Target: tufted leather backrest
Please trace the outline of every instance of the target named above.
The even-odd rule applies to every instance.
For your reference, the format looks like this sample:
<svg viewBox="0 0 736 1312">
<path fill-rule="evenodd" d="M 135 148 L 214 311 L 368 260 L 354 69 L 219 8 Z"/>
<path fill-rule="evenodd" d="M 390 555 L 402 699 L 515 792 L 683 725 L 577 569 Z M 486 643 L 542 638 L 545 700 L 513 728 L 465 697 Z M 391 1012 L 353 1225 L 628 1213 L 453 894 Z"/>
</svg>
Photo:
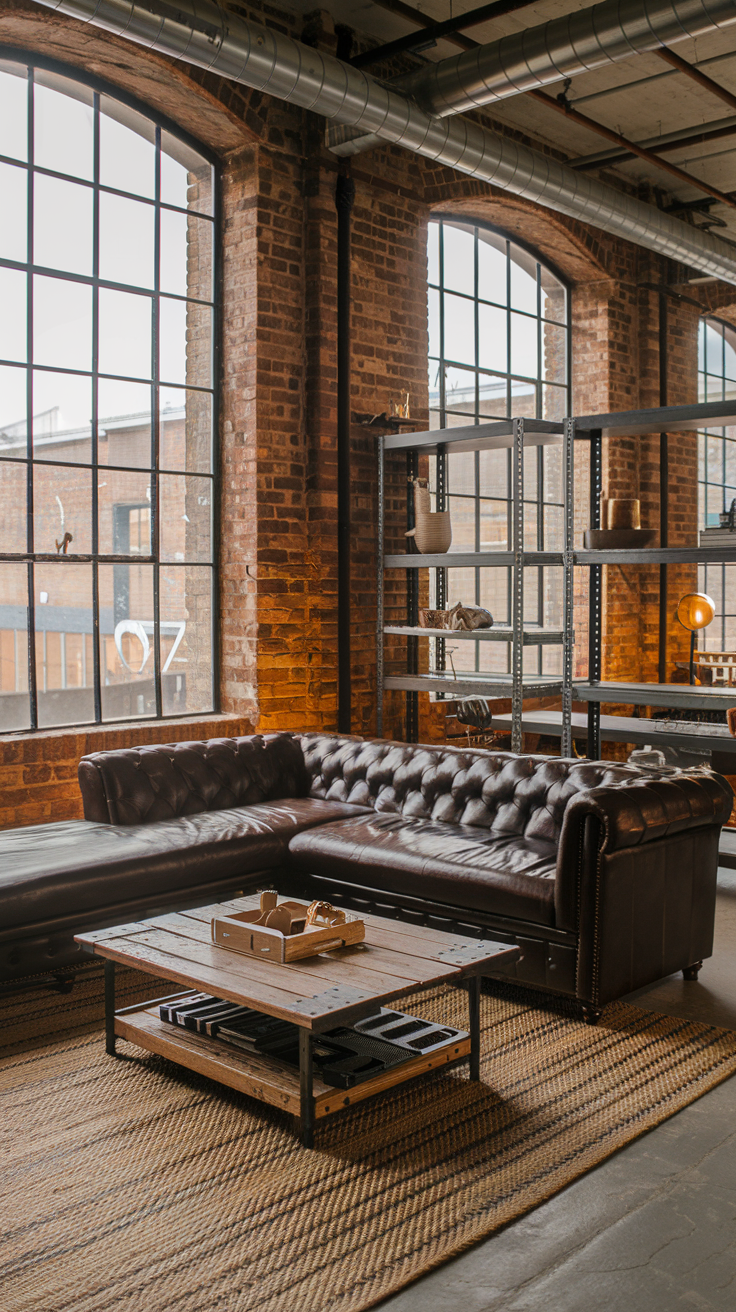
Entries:
<svg viewBox="0 0 736 1312">
<path fill-rule="evenodd" d="M 219 810 L 307 794 L 310 782 L 298 737 L 288 733 L 149 746 L 96 753 L 81 759 L 78 774 L 86 819 L 115 824 L 131 825 L 169 819 L 210 810 Z"/>
</svg>

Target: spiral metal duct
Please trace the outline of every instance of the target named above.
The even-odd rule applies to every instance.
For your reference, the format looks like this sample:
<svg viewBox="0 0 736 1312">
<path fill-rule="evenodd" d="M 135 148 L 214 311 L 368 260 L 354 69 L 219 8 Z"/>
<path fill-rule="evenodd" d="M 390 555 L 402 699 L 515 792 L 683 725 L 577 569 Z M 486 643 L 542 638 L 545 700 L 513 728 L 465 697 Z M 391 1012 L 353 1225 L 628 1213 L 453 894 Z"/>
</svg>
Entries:
<svg viewBox="0 0 736 1312">
<path fill-rule="evenodd" d="M 462 118 L 433 119 L 402 95 L 331 56 L 226 11 L 211 0 L 183 0 L 175 5 L 156 0 L 147 8 L 127 0 L 39 0 L 45 6 L 127 38 L 146 47 L 200 67 L 323 116 L 337 124 L 354 127 L 454 169 L 736 285 L 736 250 L 725 242 L 522 145 Z"/>
<path fill-rule="evenodd" d="M 444 116 L 468 110 L 598 68 L 617 61 L 736 23 L 736 0 L 605 0 L 589 9 L 581 10 L 435 63 L 400 83 L 403 89 L 429 114 Z"/>
</svg>

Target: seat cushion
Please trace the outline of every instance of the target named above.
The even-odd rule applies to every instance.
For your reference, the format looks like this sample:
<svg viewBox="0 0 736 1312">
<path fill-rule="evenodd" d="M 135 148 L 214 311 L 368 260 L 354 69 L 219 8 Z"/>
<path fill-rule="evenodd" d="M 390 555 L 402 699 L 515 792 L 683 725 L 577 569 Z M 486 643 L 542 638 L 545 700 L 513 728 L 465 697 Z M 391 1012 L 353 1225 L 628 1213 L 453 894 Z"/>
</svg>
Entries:
<svg viewBox="0 0 736 1312">
<path fill-rule="evenodd" d="M 304 829 L 343 816 L 358 816 L 362 808 L 314 799 L 297 798 L 134 826 L 76 821 L 0 831 L 0 933 L 79 914 L 80 920 L 110 904 L 146 902 L 202 884 L 270 869 L 285 862 L 289 838 Z"/>
<path fill-rule="evenodd" d="M 289 843 L 290 861 L 315 875 L 345 879 L 355 885 L 377 888 L 474 910 L 511 917 L 553 926 L 557 844 L 545 840 L 513 835 L 496 835 L 478 827 L 423 820 L 408 820 L 398 815 L 373 815 L 334 822 L 295 836 Z"/>
</svg>

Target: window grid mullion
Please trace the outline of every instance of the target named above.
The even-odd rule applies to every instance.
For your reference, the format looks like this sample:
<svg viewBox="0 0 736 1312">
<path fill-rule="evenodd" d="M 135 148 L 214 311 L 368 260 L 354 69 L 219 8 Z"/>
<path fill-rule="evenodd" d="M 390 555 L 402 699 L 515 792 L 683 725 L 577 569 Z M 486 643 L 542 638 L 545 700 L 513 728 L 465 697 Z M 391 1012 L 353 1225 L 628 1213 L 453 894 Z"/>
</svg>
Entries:
<svg viewBox="0 0 736 1312">
<path fill-rule="evenodd" d="M 93 218 L 93 273 L 95 281 L 92 296 L 92 548 L 95 555 L 99 552 L 99 388 L 99 289 L 97 282 L 99 275 L 100 197 L 99 179 L 100 173 L 100 97 L 96 92 L 93 99 L 94 107 Z M 102 722 L 101 666 L 101 640 L 99 563 L 96 559 L 92 563 L 92 627 L 94 719 L 97 724 Z"/>
<path fill-rule="evenodd" d="M 31 270 L 33 257 L 34 187 L 34 88 L 33 69 L 28 69 L 28 157 L 27 266 L 26 275 L 27 295 L 26 318 L 26 388 L 27 410 L 26 420 L 27 482 L 27 550 L 31 557 L 34 550 L 34 494 L 32 452 L 33 430 L 33 375 L 32 371 L 33 355 L 33 284 Z M 27 620 L 28 626 L 29 696 L 29 708 L 30 730 L 38 729 L 38 674 L 36 656 L 35 615 L 35 566 L 31 558 L 27 569 L 28 597 Z"/>
</svg>

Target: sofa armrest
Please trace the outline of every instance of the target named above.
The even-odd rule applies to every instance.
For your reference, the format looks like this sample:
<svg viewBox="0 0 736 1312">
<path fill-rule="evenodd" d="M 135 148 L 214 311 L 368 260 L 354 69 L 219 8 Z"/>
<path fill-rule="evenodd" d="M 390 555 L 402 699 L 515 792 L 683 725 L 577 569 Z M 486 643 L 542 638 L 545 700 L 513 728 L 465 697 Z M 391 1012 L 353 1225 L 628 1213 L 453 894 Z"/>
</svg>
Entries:
<svg viewBox="0 0 736 1312">
<path fill-rule="evenodd" d="M 696 828 L 721 827 L 730 816 L 734 794 L 727 781 L 716 773 L 683 772 L 664 775 L 653 773 L 652 778 L 640 778 L 581 791 L 568 802 L 564 816 L 558 854 L 555 901 L 557 927 L 574 930 L 578 928 L 582 880 L 594 873 L 599 856 L 641 846 Z"/>
</svg>

